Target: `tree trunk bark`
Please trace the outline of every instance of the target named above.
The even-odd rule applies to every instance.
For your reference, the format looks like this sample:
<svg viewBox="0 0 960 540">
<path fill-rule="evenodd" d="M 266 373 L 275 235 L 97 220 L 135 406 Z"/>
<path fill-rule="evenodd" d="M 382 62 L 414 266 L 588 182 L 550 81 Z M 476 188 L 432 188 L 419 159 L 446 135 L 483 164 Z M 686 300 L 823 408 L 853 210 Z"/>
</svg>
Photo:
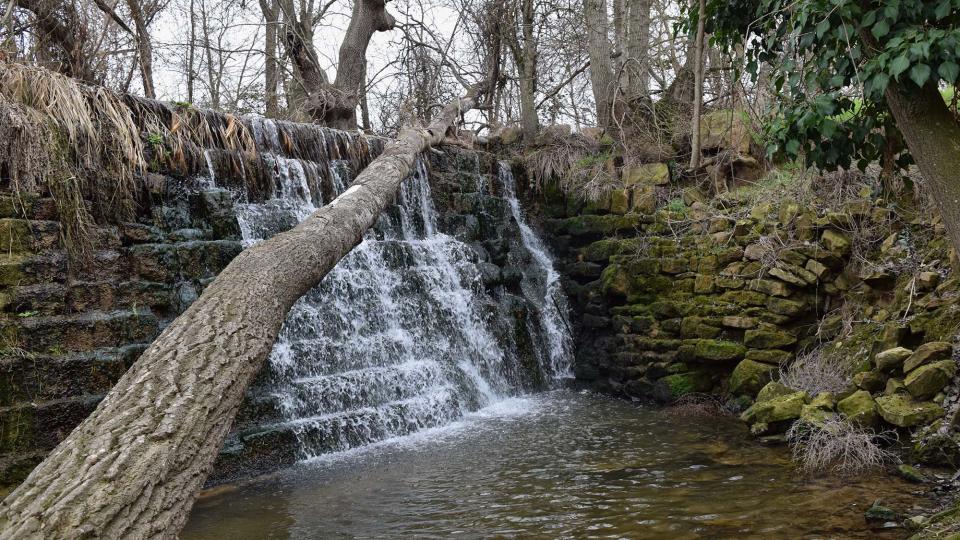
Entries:
<svg viewBox="0 0 960 540">
<path fill-rule="evenodd" d="M 149 34 L 140 3 L 136 0 L 127 0 L 127 5 L 129 9 L 135 25 L 138 56 L 144 93 L 144 96 L 150 99 L 156 99 L 152 68 L 152 46 Z"/>
<path fill-rule="evenodd" d="M 626 46 L 628 85 L 627 97 L 631 98 L 644 97 L 649 96 L 649 66 L 650 24 L 651 0 L 630 0 L 628 12 L 629 13 Z"/>
<path fill-rule="evenodd" d="M 248 386 L 268 356 L 287 313 L 296 300 L 320 282 L 330 269 L 360 241 L 382 210 L 393 201 L 400 183 L 411 173 L 418 154 L 447 138 L 463 111 L 475 106 L 476 90 L 446 107 L 426 131 L 407 128 L 357 178 L 347 191 L 294 228 L 246 250 L 236 257 L 188 310 L 167 327 L 118 382 L 92 414 L 61 443 L 0 506 L 0 538 L 175 538 L 187 519 L 196 494 L 200 490 L 227 435 Z"/>
<path fill-rule="evenodd" d="M 606 0 L 584 0 L 584 14 L 588 39 L 588 52 L 590 63 L 590 73 L 597 114 L 597 126 L 606 128 L 611 119 L 614 76 L 610 55 L 611 51 L 609 41 L 609 28 L 606 4 Z"/>
<path fill-rule="evenodd" d="M 278 75 L 277 48 L 278 8 L 276 0 L 260 0 L 259 4 L 264 18 L 265 26 L 264 73 L 264 98 L 265 116 L 269 118 L 275 118 L 279 115 L 278 93 Z"/>
<path fill-rule="evenodd" d="M 696 46 L 694 72 L 694 94 L 691 132 L 691 153 L 689 167 L 694 170 L 699 167 L 701 159 L 701 139 L 700 132 L 704 79 L 704 61 L 705 5 L 705 0 L 699 0 L 698 19 L 696 34 Z"/>
<path fill-rule="evenodd" d="M 537 60 L 537 46 L 533 31 L 534 19 L 534 0 L 524 0 L 522 18 L 522 41 L 523 55 L 522 70 L 520 82 L 521 121 L 524 138 L 531 142 L 539 130 L 539 121 L 536 106 Z"/>
<path fill-rule="evenodd" d="M 885 93 L 886 100 L 913 158 L 930 188 L 956 252 L 960 255 L 960 125 L 949 110 L 935 83 L 931 82 L 920 88 L 907 81 L 901 82 L 891 79 Z"/>
</svg>

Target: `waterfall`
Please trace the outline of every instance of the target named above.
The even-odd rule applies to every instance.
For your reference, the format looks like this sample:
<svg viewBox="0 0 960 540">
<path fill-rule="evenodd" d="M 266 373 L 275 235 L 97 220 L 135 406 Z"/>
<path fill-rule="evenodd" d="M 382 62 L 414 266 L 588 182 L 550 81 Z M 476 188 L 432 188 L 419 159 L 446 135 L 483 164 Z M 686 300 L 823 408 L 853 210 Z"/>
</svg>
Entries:
<svg viewBox="0 0 960 540">
<path fill-rule="evenodd" d="M 296 303 L 286 319 L 257 391 L 270 401 L 275 412 L 264 414 L 257 429 L 293 432 L 300 460 L 450 423 L 465 414 L 525 391 L 530 385 L 513 341 L 498 330 L 514 322 L 503 319 L 499 296 L 485 287 L 477 254 L 468 244 L 442 232 L 432 196 L 427 162 L 420 158 L 412 175 L 401 186 L 396 205 L 385 212 L 360 243 L 319 284 Z M 262 202 L 238 201 L 236 208 L 244 243 L 250 245 L 297 224 L 323 203 L 323 197 L 310 188 L 322 184 L 315 176 L 327 178 L 334 196 L 345 191 L 352 172 L 349 160 L 339 157 L 353 151 L 343 142 L 362 137 L 311 126 L 318 141 L 336 140 L 337 154 L 324 160 L 292 158 L 282 150 L 277 125 L 269 120 L 250 121 L 258 148 L 274 176 L 274 197 Z M 523 296 L 533 307 L 539 327 L 532 334 L 542 377 L 551 381 L 569 374 L 570 338 L 564 322 L 565 302 L 546 249 L 524 220 L 511 187 L 507 198 L 536 272 L 523 280 Z M 478 173 L 477 190 L 487 187 Z M 501 181 L 513 184 L 501 169 Z"/>
<path fill-rule="evenodd" d="M 569 307 L 560 282 L 560 275 L 553 266 L 553 260 L 547 247 L 526 221 L 516 193 L 516 182 L 509 164 L 501 160 L 498 164 L 498 174 L 505 198 L 509 204 L 513 218 L 519 226 L 522 242 L 532 256 L 539 271 L 536 275 L 524 276 L 524 295 L 536 303 L 542 331 L 548 342 L 548 356 L 551 373 L 556 377 L 572 377 L 570 358 L 573 346 L 569 323 Z"/>
</svg>

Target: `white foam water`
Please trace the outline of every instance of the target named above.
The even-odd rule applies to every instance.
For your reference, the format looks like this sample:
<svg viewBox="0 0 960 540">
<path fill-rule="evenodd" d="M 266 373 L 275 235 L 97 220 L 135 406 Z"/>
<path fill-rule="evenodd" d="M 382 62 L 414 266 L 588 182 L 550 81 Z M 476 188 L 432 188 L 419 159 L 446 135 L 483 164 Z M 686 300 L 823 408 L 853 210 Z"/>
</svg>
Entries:
<svg viewBox="0 0 960 540">
<path fill-rule="evenodd" d="M 384 213 L 374 229 L 320 283 L 295 304 L 285 322 L 268 364 L 267 387 L 282 417 L 267 428 L 295 432 L 302 460 L 452 424 L 472 412 L 504 402 L 527 388 L 519 358 L 496 332 L 497 302 L 483 286 L 476 253 L 464 243 L 440 231 L 431 194 L 427 164 L 421 159 L 398 193 L 397 208 Z M 312 213 L 323 200 L 309 188 L 318 184 L 314 176 L 326 172 L 336 196 L 348 189 L 349 169 L 339 155 L 325 161 L 326 171 L 315 170 L 318 164 L 282 156 L 277 127 L 268 119 L 251 122 L 257 146 L 270 162 L 277 188 L 274 198 L 262 203 L 237 203 L 237 214 L 246 246 L 289 228 Z M 534 348 L 547 350 L 541 361 L 544 378 L 551 379 L 569 373 L 569 336 L 563 324 L 563 296 L 556 290 L 558 279 L 543 245 L 526 224 L 515 197 L 510 196 L 524 243 L 546 278 L 531 278 L 524 286 L 525 296 L 533 297 L 546 343 Z"/>
</svg>

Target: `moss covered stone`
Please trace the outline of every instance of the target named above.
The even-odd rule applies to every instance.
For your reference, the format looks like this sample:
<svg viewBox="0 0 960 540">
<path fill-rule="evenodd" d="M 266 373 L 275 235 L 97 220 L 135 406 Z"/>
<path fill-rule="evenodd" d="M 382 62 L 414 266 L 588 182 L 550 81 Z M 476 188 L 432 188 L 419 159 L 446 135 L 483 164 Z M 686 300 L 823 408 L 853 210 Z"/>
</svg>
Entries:
<svg viewBox="0 0 960 540">
<path fill-rule="evenodd" d="M 792 358 L 793 354 L 789 352 L 777 349 L 750 349 L 745 353 L 745 358 L 754 361 L 774 365 L 779 365 L 787 362 Z"/>
<path fill-rule="evenodd" d="M 749 424 L 764 423 L 769 424 L 797 419 L 801 415 L 803 406 L 807 404 L 809 397 L 806 392 L 799 391 L 790 394 L 774 397 L 770 399 L 756 402 L 741 415 L 741 419 Z"/>
<path fill-rule="evenodd" d="M 771 379 L 773 373 L 776 368 L 771 365 L 757 362 L 750 360 L 742 360 L 734 369 L 729 380 L 729 392 L 736 395 L 746 395 L 753 396 L 763 388 Z"/>
<path fill-rule="evenodd" d="M 930 342 L 924 344 L 917 348 L 911 356 L 904 361 L 903 366 L 904 373 L 908 373 L 920 366 L 931 362 L 951 358 L 953 351 L 953 345 L 948 342 Z"/>
<path fill-rule="evenodd" d="M 849 253 L 852 245 L 850 239 L 844 234 L 832 229 L 826 229 L 821 236 L 821 241 L 826 248 L 838 255 L 845 255 Z"/>
<path fill-rule="evenodd" d="M 720 340 L 700 339 L 693 342 L 693 356 L 695 360 L 710 362 L 725 362 L 737 360 L 743 358 L 747 348 L 738 343 Z"/>
<path fill-rule="evenodd" d="M 924 365 L 912 371 L 906 376 L 904 383 L 909 393 L 916 399 L 923 400 L 932 398 L 944 388 L 956 374 L 956 363 L 952 360 L 943 360 L 930 364 Z"/>
<path fill-rule="evenodd" d="M 770 400 L 770 399 L 795 393 L 796 391 L 776 381 L 773 381 L 766 384 L 758 393 L 756 397 L 757 402 Z"/>
<path fill-rule="evenodd" d="M 913 354 L 913 351 L 902 347 L 897 347 L 885 350 L 877 354 L 874 359 L 874 363 L 877 369 L 884 372 L 891 372 L 901 368 L 905 360 Z"/>
<path fill-rule="evenodd" d="M 796 343 L 797 338 L 788 332 L 778 329 L 770 327 L 747 330 L 744 337 L 744 342 L 747 347 L 759 349 L 773 349 L 790 346 Z"/>
<path fill-rule="evenodd" d="M 863 426 L 875 426 L 878 419 L 876 403 L 870 393 L 864 390 L 860 390 L 841 400 L 837 403 L 837 410 L 842 414 L 850 421 Z"/>
<path fill-rule="evenodd" d="M 622 177 L 624 185 L 628 186 L 641 185 L 665 185 L 669 183 L 669 169 L 666 163 L 654 163 L 625 167 L 622 171 Z"/>
<path fill-rule="evenodd" d="M 709 375 L 701 372 L 695 372 L 678 373 L 666 376 L 660 379 L 670 390 L 672 397 L 677 398 L 690 393 L 699 392 L 706 392 L 710 390 L 712 385 Z"/>
<path fill-rule="evenodd" d="M 928 423 L 943 416 L 944 412 L 940 406 L 932 402 L 921 402 L 913 400 L 910 396 L 903 394 L 896 394 L 888 396 L 884 395 L 876 398 L 877 410 L 883 419 L 893 425 L 906 428 Z"/>
</svg>

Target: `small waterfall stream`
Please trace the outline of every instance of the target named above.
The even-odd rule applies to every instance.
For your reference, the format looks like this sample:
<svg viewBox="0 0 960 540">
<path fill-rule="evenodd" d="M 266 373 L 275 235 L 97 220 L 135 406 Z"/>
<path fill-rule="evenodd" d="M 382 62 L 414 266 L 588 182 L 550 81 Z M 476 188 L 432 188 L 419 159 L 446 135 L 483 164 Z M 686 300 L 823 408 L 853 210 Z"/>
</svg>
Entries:
<svg viewBox="0 0 960 540">
<path fill-rule="evenodd" d="M 328 274 L 321 284 L 298 301 L 287 318 L 257 390 L 273 406 L 253 431 L 286 431 L 295 434 L 298 459 L 306 459 L 450 423 L 468 413 L 535 387 L 534 378 L 550 386 L 570 373 L 571 340 L 565 320 L 566 303 L 559 289 L 558 276 L 540 239 L 526 223 L 515 195 L 514 181 L 508 167 L 500 166 L 499 180 L 520 234 L 516 242 L 529 262 L 521 283 L 522 297 L 537 315 L 521 329 L 533 342 L 538 374 L 531 376 L 529 363 L 519 356 L 514 336 L 503 336 L 503 328 L 517 329 L 517 321 L 503 319 L 517 300 L 501 286 L 493 291 L 484 286 L 478 254 L 466 243 L 442 231 L 432 197 L 428 164 L 421 158 L 413 175 L 403 183 L 395 206 L 384 213 L 363 241 Z M 284 156 L 274 122 L 260 119 L 250 122 L 262 157 L 274 173 L 275 196 L 263 202 L 238 202 L 235 209 L 246 246 L 293 226 L 323 204 L 320 175 L 330 179 L 334 197 L 345 190 L 352 172 L 347 159 L 328 159 L 323 163 Z M 476 173 L 475 190 L 488 190 L 486 178 Z M 320 127 L 320 138 L 345 136 Z"/>
</svg>

